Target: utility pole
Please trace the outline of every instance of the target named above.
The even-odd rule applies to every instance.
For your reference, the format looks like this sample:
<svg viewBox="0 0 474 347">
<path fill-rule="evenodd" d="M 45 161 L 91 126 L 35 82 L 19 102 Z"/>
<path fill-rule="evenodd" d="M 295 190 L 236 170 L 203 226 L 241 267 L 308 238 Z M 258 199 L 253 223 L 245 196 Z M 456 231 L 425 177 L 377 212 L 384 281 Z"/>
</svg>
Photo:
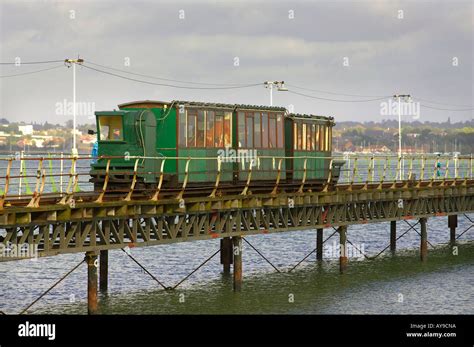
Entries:
<svg viewBox="0 0 474 347">
<path fill-rule="evenodd" d="M 77 64 L 81 64 L 85 61 L 84 60 L 79 58 L 77 59 L 65 59 L 65 63 L 69 66 L 71 66 L 72 64 L 73 70 L 73 138 L 72 155 L 77 157 L 78 153 L 76 141 L 76 66 Z"/>
<path fill-rule="evenodd" d="M 276 86 L 278 91 L 288 91 L 288 90 L 284 85 L 284 81 L 266 81 L 265 83 L 264 81 L 265 88 L 271 89 L 270 90 L 270 106 L 273 106 L 273 94 L 272 96 L 273 87 Z"/>
<path fill-rule="evenodd" d="M 398 156 L 400 164 L 399 167 L 399 179 L 402 180 L 403 178 L 403 170 L 402 149 L 402 145 L 401 124 L 401 99 L 403 98 L 405 103 L 406 102 L 411 100 L 411 96 L 407 94 L 397 94 L 393 96 L 393 97 L 398 100 L 398 110 L 399 130 L 399 134 L 398 139 L 399 141 Z"/>
</svg>

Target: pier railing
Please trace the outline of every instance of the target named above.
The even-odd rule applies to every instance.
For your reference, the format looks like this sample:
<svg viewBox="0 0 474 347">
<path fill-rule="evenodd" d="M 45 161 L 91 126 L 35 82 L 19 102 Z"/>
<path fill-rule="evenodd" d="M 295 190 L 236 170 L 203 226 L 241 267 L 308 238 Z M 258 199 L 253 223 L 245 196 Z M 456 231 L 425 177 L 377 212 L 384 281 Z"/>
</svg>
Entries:
<svg viewBox="0 0 474 347">
<path fill-rule="evenodd" d="M 215 197 L 221 187 L 232 178 L 239 174 L 244 174 L 244 184 L 238 194 L 244 195 L 251 194 L 251 187 L 259 184 L 263 181 L 270 185 L 271 194 L 277 194 L 287 174 L 291 175 L 293 183 L 297 185 L 297 191 L 302 193 L 308 189 L 308 182 L 314 177 L 324 177 L 322 191 L 334 189 L 333 184 L 337 180 L 336 189 L 383 189 L 400 187 L 411 185 L 422 186 L 467 184 L 473 177 L 473 156 L 419 155 L 404 155 L 400 157 L 393 155 L 335 155 L 331 157 L 309 156 L 290 157 L 260 156 L 243 158 L 211 157 L 176 157 L 110 156 L 92 157 L 88 155 L 79 156 L 57 155 L 20 155 L 0 158 L 0 208 L 11 205 L 25 205 L 32 208 L 49 203 L 73 203 L 76 197 L 85 200 L 101 202 L 111 190 L 109 182 L 111 175 L 127 175 L 130 179 L 122 190 L 113 189 L 115 193 L 123 193 L 119 199 L 130 200 L 144 191 L 136 185 L 142 175 L 151 175 L 157 178 L 152 191 L 146 190 L 146 196 L 140 195 L 142 199 L 158 200 L 165 191 L 169 191 L 165 183 L 166 165 L 173 161 L 180 168 L 177 174 L 178 182 L 175 188 L 175 198 L 180 199 L 192 188 L 190 182 L 199 175 L 208 177 L 206 184 L 211 184 L 210 198 Z M 94 171 L 103 177 L 100 188 L 95 190 L 90 180 L 91 163 L 101 161 L 103 169 Z M 113 168 L 115 160 L 130 161 L 129 169 Z M 153 161 L 156 171 L 145 171 L 144 161 Z M 273 174 L 271 179 L 263 179 L 269 171 Z M 286 167 L 289 162 L 294 163 L 293 167 Z"/>
</svg>

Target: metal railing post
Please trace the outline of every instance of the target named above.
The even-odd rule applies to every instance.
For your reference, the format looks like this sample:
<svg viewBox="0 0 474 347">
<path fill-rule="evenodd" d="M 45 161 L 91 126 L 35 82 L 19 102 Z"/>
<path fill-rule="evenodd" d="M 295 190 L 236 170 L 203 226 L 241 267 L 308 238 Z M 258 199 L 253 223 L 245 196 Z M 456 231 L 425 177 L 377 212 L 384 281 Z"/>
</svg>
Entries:
<svg viewBox="0 0 474 347">
<path fill-rule="evenodd" d="M 59 203 L 60 204 L 68 204 L 73 195 L 77 186 L 78 178 L 75 170 L 76 166 L 77 157 L 73 157 L 71 160 L 71 166 L 69 174 L 68 184 L 67 185 L 65 194 L 61 199 Z"/>
<path fill-rule="evenodd" d="M 451 159 L 447 158 L 446 167 L 445 174 L 443 180 L 443 185 L 446 185 L 446 181 L 449 175 L 449 164 L 450 160 Z"/>
<path fill-rule="evenodd" d="M 158 184 L 156 191 L 150 200 L 153 201 L 157 201 L 159 197 L 159 193 L 160 193 L 164 178 L 164 167 L 166 160 L 166 158 L 164 158 L 161 163 L 160 170 L 160 176 Z"/>
<path fill-rule="evenodd" d="M 241 195 L 247 195 L 248 189 L 250 185 L 252 173 L 252 169 L 254 161 L 253 157 L 250 162 L 246 184 L 242 192 L 241 191 Z"/>
<path fill-rule="evenodd" d="M 301 184 L 299 190 L 298 188 L 298 193 L 303 193 L 303 188 L 306 180 L 307 174 L 307 158 L 305 158 L 303 166 L 303 175 Z"/>
<path fill-rule="evenodd" d="M 64 156 L 63 152 L 61 152 L 60 157 L 61 157 L 60 162 L 60 192 L 62 195 L 63 191 L 63 182 L 64 164 Z"/>
<path fill-rule="evenodd" d="M 137 181 L 137 171 L 138 167 L 139 159 L 137 159 L 135 160 L 133 176 L 131 185 L 129 191 L 124 199 L 124 201 L 130 201 Z"/>
<path fill-rule="evenodd" d="M 35 188 L 31 199 L 27 206 L 28 207 L 38 207 L 39 205 L 39 197 L 41 194 L 44 186 L 45 176 L 44 172 L 43 171 L 43 158 L 42 156 L 39 160 L 36 179 Z"/>
<path fill-rule="evenodd" d="M 24 164 L 23 157 L 23 151 L 20 151 L 20 171 L 19 184 L 19 188 L 18 192 L 19 198 L 21 198 L 22 192 L 22 184 L 23 168 Z"/>
<path fill-rule="evenodd" d="M 327 180 L 325 185 L 323 189 L 323 192 L 327 192 L 329 187 L 332 180 L 333 172 L 332 174 L 333 163 L 333 159 L 331 159 L 329 165 L 329 171 Z"/>
<path fill-rule="evenodd" d="M 384 161 L 383 172 L 382 176 L 380 180 L 380 182 L 377 188 L 378 190 L 382 190 L 383 184 L 385 180 L 387 167 L 388 167 L 388 156 L 386 156 Z"/>
<path fill-rule="evenodd" d="M 354 164 L 353 169 L 352 176 L 350 180 L 348 189 L 349 191 L 352 190 L 352 187 L 354 183 L 356 174 L 357 172 L 357 162 L 358 158 L 356 156 L 354 159 Z"/>
<path fill-rule="evenodd" d="M 188 158 L 186 162 L 185 169 L 185 176 L 183 182 L 182 188 L 180 192 L 177 197 L 178 200 L 180 200 L 183 198 L 186 187 L 188 182 L 189 174 L 189 165 L 192 159 L 193 158 Z"/>
<path fill-rule="evenodd" d="M 1 210 L 4 206 L 5 200 L 8 193 L 10 182 L 10 175 L 13 159 L 14 158 L 9 158 L 7 166 L 6 174 L 5 179 L 5 185 L 3 194 L 0 199 L 0 208 Z"/>
<path fill-rule="evenodd" d="M 209 196 L 210 197 L 214 198 L 216 195 L 216 194 L 220 180 L 221 174 L 221 167 L 222 165 L 221 158 L 219 155 L 217 158 L 217 170 L 216 181 L 213 190 Z"/>
<path fill-rule="evenodd" d="M 101 203 L 103 202 L 103 198 L 106 192 L 107 187 L 109 179 L 109 172 L 111 159 L 108 159 L 107 162 L 106 166 L 105 175 L 103 186 L 101 191 L 98 197 L 95 202 L 97 203 Z"/>
<path fill-rule="evenodd" d="M 281 158 L 279 159 L 278 168 L 277 177 L 275 185 L 271 193 L 271 195 L 276 195 L 277 193 L 278 188 L 281 176 L 281 172 L 282 160 Z M 274 158 L 273 159 L 274 161 Z"/>
</svg>

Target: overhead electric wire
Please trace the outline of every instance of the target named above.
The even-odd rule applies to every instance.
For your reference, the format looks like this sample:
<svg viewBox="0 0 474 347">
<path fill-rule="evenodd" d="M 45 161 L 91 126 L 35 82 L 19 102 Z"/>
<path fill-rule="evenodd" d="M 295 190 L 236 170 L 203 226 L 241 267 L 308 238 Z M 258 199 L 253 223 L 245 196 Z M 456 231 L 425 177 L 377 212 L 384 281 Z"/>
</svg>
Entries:
<svg viewBox="0 0 474 347">
<path fill-rule="evenodd" d="M 203 85 L 207 85 L 212 86 L 210 85 L 219 86 L 241 86 L 245 84 L 235 84 L 213 83 L 198 82 L 179 80 L 149 75 L 131 72 L 123 69 L 119 69 L 99 64 L 87 60 L 87 63 L 96 66 L 128 74 L 147 78 L 166 81 L 170 82 L 174 82 L 186 84 Z"/>
<path fill-rule="evenodd" d="M 26 75 L 34 74 L 46 71 L 48 71 L 64 67 L 64 65 L 58 65 L 60 66 L 56 66 L 44 69 L 32 71 L 15 74 L 9 75 L 0 75 L 0 78 L 5 78 L 21 76 Z"/>
<path fill-rule="evenodd" d="M 56 60 L 42 61 L 24 62 L 18 62 L 20 63 L 14 62 L 0 62 L 0 65 L 15 65 L 19 66 L 24 65 L 41 64 L 54 63 L 60 62 L 64 62 L 64 58 L 63 60 Z"/>
<path fill-rule="evenodd" d="M 455 111 L 453 112 L 462 111 L 473 111 L 474 109 L 474 108 L 459 109 L 455 109 L 439 108 L 426 105 L 422 104 L 419 105 L 422 107 L 423 107 L 435 110 L 450 111 Z"/>
<path fill-rule="evenodd" d="M 382 100 L 392 96 L 386 96 L 373 99 L 353 100 L 334 99 L 324 98 L 306 94 L 288 90 L 288 92 L 294 94 L 310 98 L 327 101 L 336 102 L 343 102 L 347 103 L 358 102 L 368 102 Z"/>
<path fill-rule="evenodd" d="M 291 84 L 286 83 L 286 86 L 298 89 L 309 91 L 317 92 L 325 94 L 344 96 L 353 97 L 372 97 L 377 98 L 379 97 L 384 98 L 391 97 L 393 96 L 372 95 L 352 94 L 340 93 L 328 91 L 321 90 L 302 87 Z M 473 110 L 472 105 L 467 105 L 451 104 L 434 101 L 418 97 L 414 97 L 414 99 L 431 104 L 442 105 L 446 106 L 459 107 L 464 107 L 467 109 L 448 109 L 432 107 L 425 105 L 421 105 L 424 107 L 431 108 L 437 110 L 460 111 L 464 111 Z M 304 95 L 301 92 L 300 95 Z M 304 96 L 312 97 L 308 95 Z M 319 99 L 324 99 L 323 97 Z"/>
<path fill-rule="evenodd" d="M 291 93 L 302 96 L 315 99 L 334 102 L 343 102 L 347 103 L 358 102 L 366 102 L 377 101 L 385 99 L 392 96 L 387 96 L 373 99 L 357 100 L 352 100 L 332 99 L 319 97 L 288 90 L 289 93 Z M 430 106 L 423 104 L 419 104 L 423 107 L 435 110 L 450 111 L 470 111 L 474 110 L 474 108 L 459 109 L 455 109 L 439 108 Z"/>
<path fill-rule="evenodd" d="M 181 89 L 187 89 L 210 90 L 236 89 L 252 87 L 263 85 L 262 83 L 258 83 L 245 85 L 236 86 L 206 87 L 199 87 L 183 86 L 161 83 L 156 83 L 148 81 L 141 80 L 121 75 L 106 71 L 94 68 L 86 65 L 87 64 L 82 64 L 82 66 L 88 69 L 96 71 L 105 74 L 132 81 L 145 84 L 161 86 L 176 88 Z"/>
<path fill-rule="evenodd" d="M 183 85 L 177 85 L 165 83 L 157 83 L 129 77 L 92 67 L 85 64 L 80 64 L 86 68 L 101 73 L 128 80 L 140 83 L 182 89 L 209 90 L 219 90 L 247 88 L 262 85 L 262 83 L 242 84 L 211 83 L 207 82 L 197 82 L 174 79 L 143 74 L 138 73 L 103 65 L 89 61 L 86 63 L 96 66 L 130 75 L 138 76 L 146 78 L 184 84 L 208 86 L 209 87 L 195 87 Z M 357 102 L 366 102 L 377 101 L 392 97 L 392 95 L 368 95 L 341 93 L 323 90 L 302 87 L 287 83 L 286 86 L 298 89 L 332 95 L 361 98 L 361 97 L 374 99 L 358 99 L 352 100 L 327 98 L 298 92 L 290 90 L 287 92 L 309 98 L 326 101 L 350 103 Z M 462 109 L 441 108 L 420 104 L 423 107 L 435 110 L 461 112 L 474 110 L 471 105 L 464 105 L 444 103 L 417 97 L 413 98 L 425 103 L 445 106 L 460 107 L 467 107 Z M 7 78 L 35 74 L 60 68 L 62 65 L 44 69 L 8 75 L 0 75 L 0 78 Z M 19 65 L 26 65 L 43 64 L 64 62 L 64 60 L 49 60 L 45 61 L 38 61 L 20 62 Z M 0 65 L 17 65 L 17 62 L 0 62 Z"/>
<path fill-rule="evenodd" d="M 425 99 L 420 98 L 418 97 L 414 97 L 414 99 L 424 102 L 432 104 L 442 105 L 445 106 L 460 107 L 464 107 L 468 108 L 474 106 L 472 105 L 466 105 L 452 104 L 437 102 Z"/>
<path fill-rule="evenodd" d="M 376 98 L 382 97 L 384 98 L 388 96 L 380 95 L 369 95 L 351 94 L 339 93 L 314 89 L 307 88 L 285 83 L 286 86 L 308 91 L 319 92 L 319 93 L 335 95 L 342 96 L 357 97 Z"/>
</svg>

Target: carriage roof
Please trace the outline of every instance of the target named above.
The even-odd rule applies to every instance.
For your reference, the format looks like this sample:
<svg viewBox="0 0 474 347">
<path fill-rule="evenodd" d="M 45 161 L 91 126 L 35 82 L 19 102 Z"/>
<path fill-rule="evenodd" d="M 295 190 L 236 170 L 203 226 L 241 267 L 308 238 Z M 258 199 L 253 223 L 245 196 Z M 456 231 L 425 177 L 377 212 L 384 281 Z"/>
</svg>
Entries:
<svg viewBox="0 0 474 347">
<path fill-rule="evenodd" d="M 286 108 L 282 107 L 259 105 L 237 104 L 216 103 L 206 102 L 175 100 L 170 102 L 153 100 L 143 100 L 141 101 L 135 101 L 124 103 L 118 105 L 119 109 L 130 108 L 165 108 L 172 107 L 176 105 L 183 105 L 187 107 L 206 108 L 230 110 L 253 110 L 277 112 L 285 112 L 285 117 L 296 120 L 300 119 L 308 121 L 329 121 L 334 126 L 334 118 L 325 116 L 294 113 L 288 113 Z"/>
<path fill-rule="evenodd" d="M 120 109 L 137 107 L 144 108 L 163 108 L 172 107 L 172 105 L 184 105 L 188 107 L 215 108 L 225 109 L 230 110 L 238 109 L 245 110 L 263 110 L 275 112 L 285 112 L 286 108 L 282 107 L 266 106 L 258 105 L 236 104 L 217 103 L 205 102 L 190 101 L 178 100 L 174 100 L 170 102 L 149 100 L 145 100 L 141 101 L 136 101 L 120 104 L 118 106 Z"/>
</svg>

